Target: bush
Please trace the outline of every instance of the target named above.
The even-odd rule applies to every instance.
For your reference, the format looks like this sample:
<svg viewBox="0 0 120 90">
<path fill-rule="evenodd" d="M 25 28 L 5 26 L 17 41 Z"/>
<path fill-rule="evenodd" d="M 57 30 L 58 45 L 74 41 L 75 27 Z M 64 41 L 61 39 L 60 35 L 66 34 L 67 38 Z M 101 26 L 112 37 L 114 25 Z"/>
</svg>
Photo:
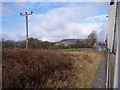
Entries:
<svg viewBox="0 0 120 90">
<path fill-rule="evenodd" d="M 73 61 L 70 56 L 67 55 L 62 52 L 43 50 L 34 50 L 14 49 L 3 49 L 3 55 L 2 59 L 3 63 L 3 68 L 2 66 L 3 71 L 2 78 L 3 88 L 35 88 L 52 87 L 61 87 L 61 84 L 63 88 L 64 87 L 67 87 L 67 84 L 62 84 L 64 81 L 66 79 L 70 77 L 70 75 L 72 75 L 71 71 L 73 67 Z"/>
</svg>

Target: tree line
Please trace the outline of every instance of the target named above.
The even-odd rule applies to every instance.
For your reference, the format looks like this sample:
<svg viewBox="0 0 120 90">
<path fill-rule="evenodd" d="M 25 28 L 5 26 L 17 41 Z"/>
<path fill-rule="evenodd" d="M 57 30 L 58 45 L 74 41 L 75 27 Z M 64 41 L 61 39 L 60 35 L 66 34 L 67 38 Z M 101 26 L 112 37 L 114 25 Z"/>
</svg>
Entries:
<svg viewBox="0 0 120 90">
<path fill-rule="evenodd" d="M 27 39 L 29 40 L 29 48 L 32 49 L 62 49 L 77 48 L 92 48 L 96 42 L 96 32 L 91 32 L 85 40 L 84 42 L 80 42 L 76 41 L 76 43 L 70 44 L 65 45 L 67 44 L 57 44 L 57 46 L 55 42 L 42 41 L 35 38 L 31 38 Z M 5 48 L 25 48 L 26 42 L 25 40 L 20 41 L 16 42 L 11 40 L 6 40 L 2 39 L 2 47 Z"/>
</svg>

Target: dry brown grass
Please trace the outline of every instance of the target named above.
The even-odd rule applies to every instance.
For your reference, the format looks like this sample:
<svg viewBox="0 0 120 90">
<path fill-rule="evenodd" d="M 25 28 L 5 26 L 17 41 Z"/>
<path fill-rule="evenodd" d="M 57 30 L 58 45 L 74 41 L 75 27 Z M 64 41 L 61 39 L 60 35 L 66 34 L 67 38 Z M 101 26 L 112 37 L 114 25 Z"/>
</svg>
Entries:
<svg viewBox="0 0 120 90">
<path fill-rule="evenodd" d="M 3 75 L 2 79 L 3 87 L 6 88 L 11 87 L 16 88 L 45 88 L 43 87 L 52 88 L 63 88 L 68 87 L 66 88 L 75 87 L 79 88 L 82 87 L 89 87 L 94 77 L 94 75 L 100 60 L 101 54 L 91 49 L 85 51 L 79 52 L 61 52 L 57 51 L 39 50 L 33 50 L 13 49 L 3 49 L 2 54 L 3 52 L 3 60 L 2 58 L 3 64 L 3 71 L 2 75 Z"/>
<path fill-rule="evenodd" d="M 82 52 L 78 52 L 72 53 L 74 57 L 75 56 L 76 57 L 74 63 L 74 75 L 75 73 L 73 80 L 73 82 L 71 82 L 71 86 L 73 87 L 84 88 L 90 88 L 93 81 L 95 77 L 95 74 L 97 70 L 102 54 L 98 52 L 94 51 L 96 50 L 89 49 L 87 50 Z"/>
</svg>

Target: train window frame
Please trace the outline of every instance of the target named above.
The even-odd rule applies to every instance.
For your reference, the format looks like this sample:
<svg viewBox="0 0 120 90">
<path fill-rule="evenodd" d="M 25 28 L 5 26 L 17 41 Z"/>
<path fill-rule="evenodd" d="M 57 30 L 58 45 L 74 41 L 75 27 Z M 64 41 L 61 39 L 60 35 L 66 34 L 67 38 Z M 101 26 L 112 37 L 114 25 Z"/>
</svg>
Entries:
<svg viewBox="0 0 120 90">
<path fill-rule="evenodd" d="M 117 39 L 116 35 L 117 36 L 116 28 L 117 30 L 116 25 L 116 24 L 115 22 L 114 34 L 113 44 L 112 51 L 113 54 L 116 55 L 117 45 L 117 40 L 115 39 Z M 117 16 L 116 15 L 116 17 L 117 17 Z"/>
<path fill-rule="evenodd" d="M 114 0 L 111 0 L 110 5 L 114 5 Z"/>
<path fill-rule="evenodd" d="M 117 29 L 116 22 L 114 26 L 114 39 L 113 39 L 113 47 L 112 47 L 112 52 L 113 54 L 116 55 L 117 45 L 118 42 L 117 42 L 117 37 L 116 37 L 117 35 L 116 29 Z M 116 12 L 115 20 L 117 21 L 117 11 Z M 112 3 L 114 0 L 111 0 Z M 116 9 L 117 10 L 117 9 Z"/>
</svg>

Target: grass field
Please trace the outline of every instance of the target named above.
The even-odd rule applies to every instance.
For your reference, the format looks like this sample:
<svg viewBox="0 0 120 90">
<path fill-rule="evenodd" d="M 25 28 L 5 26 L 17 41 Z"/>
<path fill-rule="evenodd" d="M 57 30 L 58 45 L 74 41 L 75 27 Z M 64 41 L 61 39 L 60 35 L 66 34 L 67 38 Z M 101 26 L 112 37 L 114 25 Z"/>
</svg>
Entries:
<svg viewBox="0 0 120 90">
<path fill-rule="evenodd" d="M 3 49 L 2 54 L 3 52 L 2 62 L 3 60 L 3 68 L 2 72 L 3 72 L 2 80 L 3 84 L 2 83 L 3 88 L 9 88 L 7 87 L 18 88 L 86 88 L 90 87 L 91 84 L 94 78 L 95 73 L 97 69 L 101 57 L 101 53 L 98 52 L 92 49 L 88 49 L 81 51 L 83 52 L 78 52 L 79 50 L 73 52 L 73 50 L 68 52 L 61 51 L 45 50 L 36 50 L 12 49 Z"/>
<path fill-rule="evenodd" d="M 63 51 L 68 52 L 76 52 L 85 51 L 87 49 L 85 48 L 76 48 L 78 49 L 74 48 L 72 49 L 62 49 Z"/>
</svg>

